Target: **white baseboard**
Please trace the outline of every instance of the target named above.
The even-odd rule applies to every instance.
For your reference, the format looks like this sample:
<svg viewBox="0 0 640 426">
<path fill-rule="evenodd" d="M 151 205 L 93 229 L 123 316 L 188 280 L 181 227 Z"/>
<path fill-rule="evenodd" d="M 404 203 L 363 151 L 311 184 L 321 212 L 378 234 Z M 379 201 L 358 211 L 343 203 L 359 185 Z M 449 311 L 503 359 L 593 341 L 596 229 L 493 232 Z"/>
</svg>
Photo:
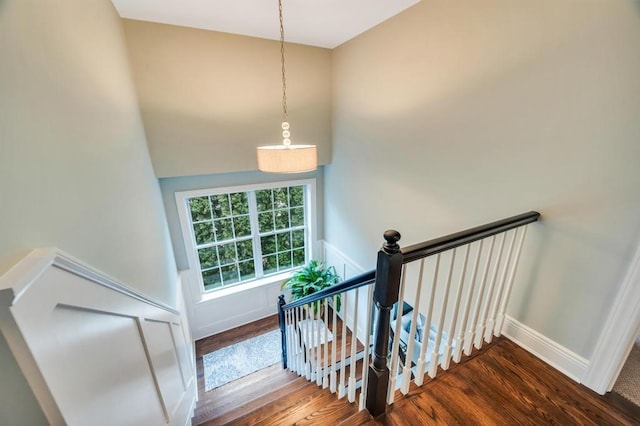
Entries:
<svg viewBox="0 0 640 426">
<path fill-rule="evenodd" d="M 516 320 L 511 317 L 506 316 L 502 334 L 532 354 L 575 381 L 579 383 L 587 368 L 588 364 L 588 360 L 560 345 L 554 341 Z"/>
</svg>

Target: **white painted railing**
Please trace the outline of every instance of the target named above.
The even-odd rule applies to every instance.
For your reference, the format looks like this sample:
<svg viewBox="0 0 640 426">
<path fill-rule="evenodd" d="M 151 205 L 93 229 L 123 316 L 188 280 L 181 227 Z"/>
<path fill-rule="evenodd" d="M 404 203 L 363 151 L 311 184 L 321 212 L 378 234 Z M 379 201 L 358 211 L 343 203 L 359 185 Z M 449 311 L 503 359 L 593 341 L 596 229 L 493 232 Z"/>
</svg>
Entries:
<svg viewBox="0 0 640 426">
<path fill-rule="evenodd" d="M 318 385 L 329 390 L 340 398 L 346 397 L 349 402 L 359 402 L 360 409 L 364 409 L 365 397 L 362 390 L 366 388 L 370 350 L 372 319 L 372 296 L 373 288 L 372 275 L 368 275 L 359 287 L 329 295 L 310 303 L 291 303 L 280 310 L 285 335 L 286 355 L 285 361 L 288 368 Z"/>
<path fill-rule="evenodd" d="M 460 363 L 463 354 L 470 355 L 473 348 L 480 349 L 484 344 L 501 335 L 506 310 L 526 232 L 526 225 L 484 239 L 434 254 L 403 266 L 398 302 L 392 311 L 391 322 L 393 339 L 391 354 L 388 403 L 393 404 L 396 388 L 404 394 L 408 392 L 411 380 L 418 386 L 422 385 L 426 375 L 435 378 L 439 369 L 448 370 L 451 362 Z M 397 306 L 403 306 L 401 313 Z"/>
<path fill-rule="evenodd" d="M 397 245 L 401 235 L 396 231 L 385 231 L 385 243 L 378 254 L 377 270 L 358 276 L 300 300 L 286 304 L 282 295 L 279 304 L 280 324 L 284 342 L 283 365 L 352 402 L 358 401 L 360 409 L 367 408 L 375 417 L 384 412 L 387 404 L 393 404 L 397 388 L 406 395 L 412 380 L 421 387 L 427 375 L 434 379 L 440 370 L 449 370 L 451 362 L 459 363 L 464 355 L 468 355 L 501 334 L 509 299 L 526 233 L 527 225 L 538 220 L 539 212 L 530 212 L 402 249 Z"/>
</svg>

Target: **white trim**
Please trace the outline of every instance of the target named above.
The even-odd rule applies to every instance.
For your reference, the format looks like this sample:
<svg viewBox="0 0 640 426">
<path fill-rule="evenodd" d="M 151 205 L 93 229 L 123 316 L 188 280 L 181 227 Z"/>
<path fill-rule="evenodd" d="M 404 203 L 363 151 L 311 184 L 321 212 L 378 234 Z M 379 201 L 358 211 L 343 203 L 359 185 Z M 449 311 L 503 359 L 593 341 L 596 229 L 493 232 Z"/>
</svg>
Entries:
<svg viewBox="0 0 640 426">
<path fill-rule="evenodd" d="M 307 178 L 309 179 L 290 180 L 273 182 L 242 185 L 206 188 L 194 190 L 180 191 L 176 192 L 176 194 L 181 194 L 183 198 L 190 198 L 211 195 L 215 195 L 239 192 L 255 191 L 265 189 L 272 189 L 292 186 L 307 185 L 315 185 L 316 179 L 314 178 Z"/>
<path fill-rule="evenodd" d="M 54 266 L 100 285 L 176 315 L 180 315 L 178 311 L 168 305 L 152 299 L 145 295 L 129 287 L 120 281 L 96 269 L 55 247 L 35 249 L 31 253 L 0 277 L 0 289 L 12 288 L 15 295 L 13 304 L 17 303 L 20 298 L 39 277 L 47 271 L 48 267 Z"/>
<path fill-rule="evenodd" d="M 132 412 L 144 423 L 157 423 L 161 418 L 169 425 L 188 424 L 193 412 L 197 390 L 192 342 L 184 313 L 182 297 L 177 293 L 177 302 L 183 312 L 151 299 L 56 248 L 35 249 L 0 278 L 0 331 L 17 363 L 16 372 L 23 376 L 49 424 L 85 423 L 95 410 L 103 414 L 97 417 L 103 419 L 106 412 L 122 419 L 132 417 Z M 107 379 L 95 373 L 95 362 L 115 373 Z M 133 404 L 121 404 L 117 395 Z M 4 392 L 12 385 L 4 382 Z M 132 382 L 129 375 L 134 373 L 136 380 Z M 176 289 L 180 292 L 180 280 Z"/>
<path fill-rule="evenodd" d="M 312 259 L 314 255 L 315 240 L 317 235 L 316 187 L 316 178 L 291 180 L 276 182 L 201 189 L 175 192 L 175 196 L 181 231 L 188 263 L 190 270 L 199 271 L 200 265 L 197 256 L 196 243 L 193 235 L 187 202 L 189 198 L 238 192 L 245 192 L 294 186 L 304 186 L 308 189 L 304 191 L 305 203 L 305 226 L 308 236 L 305 246 L 307 259 Z M 209 299 L 212 292 L 205 292 L 201 276 L 198 272 L 193 279 L 189 280 L 191 285 L 190 291 L 191 301 L 195 303 Z M 239 285 L 255 283 L 267 285 L 273 281 L 269 275 L 253 281 L 237 284 Z M 256 230 L 252 236 L 255 250 L 257 231 L 255 220 L 251 219 L 252 230 Z M 256 268 L 256 275 L 259 269 Z"/>
<path fill-rule="evenodd" d="M 588 360 L 560 345 L 554 341 L 509 316 L 506 316 L 502 334 L 529 352 L 577 382 L 579 382 L 588 364 Z"/>
<path fill-rule="evenodd" d="M 640 331 L 640 244 L 639 244 L 625 277 L 596 346 L 590 362 L 582 380 L 586 386 L 601 394 L 610 391 L 613 386 Z"/>
<path fill-rule="evenodd" d="M 284 272 L 259 279 L 236 285 L 221 288 L 220 290 L 205 293 L 200 301 L 196 302 L 196 304 L 223 298 L 227 296 L 245 292 L 259 287 L 266 286 L 276 283 L 280 283 L 290 278 L 295 270 L 300 268 L 295 268 L 295 269 Z"/>
<path fill-rule="evenodd" d="M 359 265 L 334 246 L 323 239 L 321 252 L 323 255 L 322 259 L 327 265 L 334 266 L 338 274 L 344 280 L 365 272 L 366 270 Z M 367 333 L 366 330 L 369 325 L 365 315 L 360 314 L 357 326 L 357 331 L 356 335 L 361 341 L 365 341 Z M 360 312 L 368 312 L 370 302 L 368 298 L 370 292 L 362 290 L 359 294 L 359 298 L 356 303 L 358 303 L 358 308 Z M 352 329 L 354 308 L 350 301 L 345 320 L 349 329 Z M 349 301 L 355 297 L 355 291 L 352 298 L 350 295 Z"/>
</svg>

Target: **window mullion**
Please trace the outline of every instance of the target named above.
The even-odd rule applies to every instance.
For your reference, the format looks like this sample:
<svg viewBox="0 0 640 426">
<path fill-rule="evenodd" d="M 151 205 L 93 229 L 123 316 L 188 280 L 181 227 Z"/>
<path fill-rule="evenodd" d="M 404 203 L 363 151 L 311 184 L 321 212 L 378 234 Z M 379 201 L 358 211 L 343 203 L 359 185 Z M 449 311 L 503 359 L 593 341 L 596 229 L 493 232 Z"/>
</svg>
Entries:
<svg viewBox="0 0 640 426">
<path fill-rule="evenodd" d="M 248 191 L 249 210 L 249 214 L 253 247 L 254 259 L 254 263 L 256 278 L 262 278 L 264 275 L 262 261 L 262 255 L 259 231 L 258 212 L 256 196 L 255 191 Z"/>
</svg>

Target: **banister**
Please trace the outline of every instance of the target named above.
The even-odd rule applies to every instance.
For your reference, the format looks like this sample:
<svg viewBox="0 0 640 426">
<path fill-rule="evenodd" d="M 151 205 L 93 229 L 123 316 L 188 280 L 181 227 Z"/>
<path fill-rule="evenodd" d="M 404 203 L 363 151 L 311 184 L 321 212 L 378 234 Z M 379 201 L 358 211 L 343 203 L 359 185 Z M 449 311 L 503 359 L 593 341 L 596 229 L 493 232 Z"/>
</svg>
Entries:
<svg viewBox="0 0 640 426">
<path fill-rule="evenodd" d="M 346 291 L 361 287 L 371 283 L 375 280 L 375 270 L 371 270 L 348 279 L 312 294 L 280 306 L 283 311 L 291 309 L 311 303 Z"/>
<path fill-rule="evenodd" d="M 524 213 L 494 222 L 455 233 L 449 235 L 413 245 L 401 249 L 403 256 L 403 264 L 409 263 L 450 249 L 471 243 L 533 222 L 537 221 L 541 213 L 534 211 L 529 212 Z"/>
<path fill-rule="evenodd" d="M 373 328 L 373 338 L 371 360 L 367 370 L 367 381 L 361 401 L 374 418 L 385 412 L 388 399 L 388 391 L 394 392 L 395 387 L 391 381 L 388 356 L 390 333 L 390 314 L 393 307 L 398 301 L 403 265 L 418 260 L 524 226 L 538 220 L 541 214 L 535 211 L 525 213 L 410 246 L 401 249 L 398 243 L 401 234 L 394 230 L 389 230 L 384 233 L 385 242 L 378 252 L 376 269 L 361 274 L 303 298 L 285 304 L 283 294 L 279 299 L 278 309 L 283 351 L 283 366 L 287 369 L 287 331 L 291 339 L 296 340 L 295 328 L 287 328 L 285 317 L 293 315 L 293 322 L 297 321 L 297 314 L 286 311 L 331 297 L 338 294 L 374 283 L 372 291 L 376 312 Z M 525 234 L 523 231 L 516 257 L 518 258 Z M 332 392 L 335 392 L 335 377 L 329 380 L 333 385 Z M 343 321 L 343 334 L 346 334 L 346 325 Z M 431 353 L 431 363 L 437 356 Z M 313 308 L 309 317 L 314 319 Z M 492 324 L 488 330 L 495 332 Z M 486 327 L 482 322 L 482 334 Z M 336 315 L 334 311 L 334 326 L 336 321 Z M 321 384 L 320 379 L 316 377 L 317 383 Z M 345 385 L 341 382 L 342 393 Z M 513 237 L 514 242 L 517 234 L 517 230 Z M 511 272 L 512 278 L 516 267 Z M 309 380 L 309 369 L 306 374 Z M 440 325 L 445 320 L 441 318 Z"/>
</svg>

